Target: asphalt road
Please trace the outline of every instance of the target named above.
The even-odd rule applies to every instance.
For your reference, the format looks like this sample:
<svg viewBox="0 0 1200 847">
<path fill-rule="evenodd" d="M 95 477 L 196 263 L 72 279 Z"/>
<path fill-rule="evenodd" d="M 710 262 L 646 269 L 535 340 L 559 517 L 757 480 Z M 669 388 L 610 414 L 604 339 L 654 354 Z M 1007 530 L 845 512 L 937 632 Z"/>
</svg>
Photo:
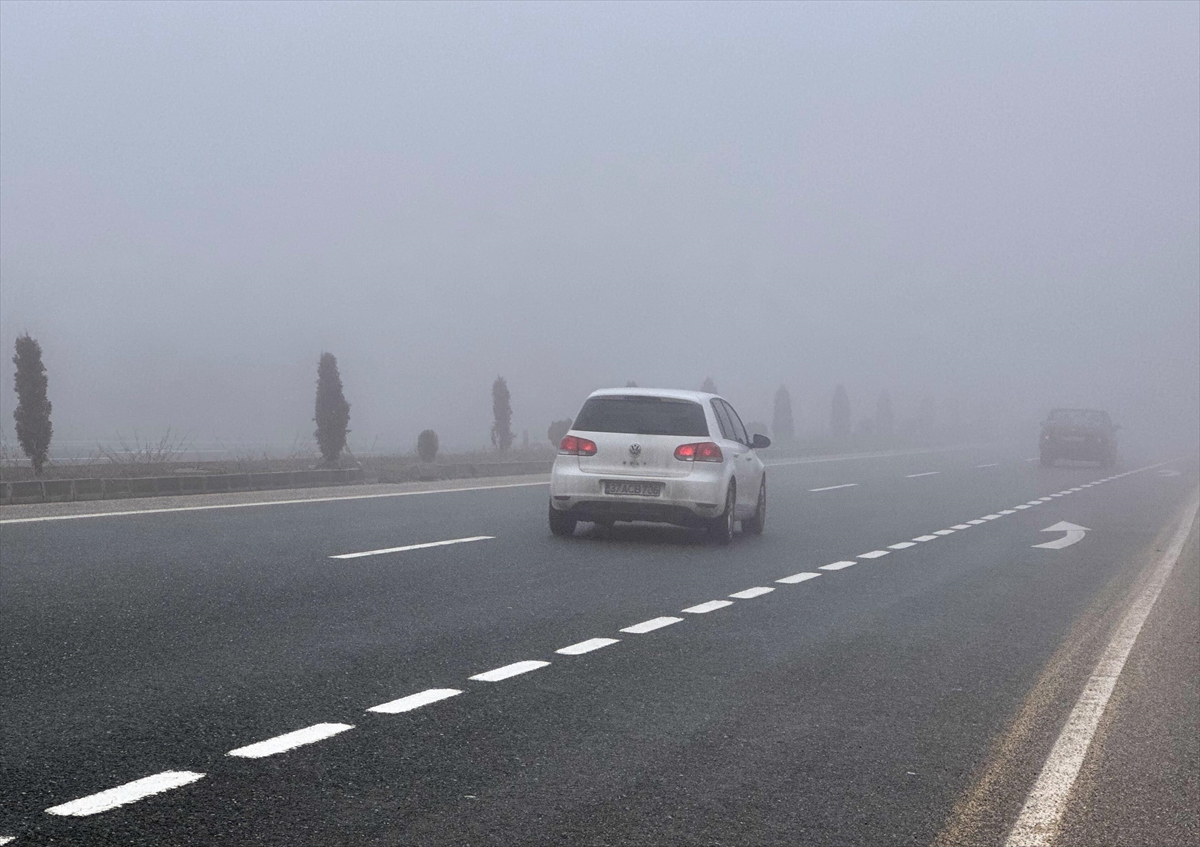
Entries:
<svg viewBox="0 0 1200 847">
<path fill-rule="evenodd" d="M 14 523 L 55 509 L 0 511 L 0 835 L 18 844 L 595 844 L 808 844 L 812 845 L 1001 844 L 1114 625 L 1198 485 L 1195 460 L 1127 462 L 1115 471 L 1082 466 L 1046 469 L 1000 447 L 772 466 L 767 531 L 718 549 L 691 531 L 649 526 L 582 527 L 573 540 L 550 537 L 544 485 Z M 1200 833 L 1196 720 L 1197 558 L 1194 536 L 1139 639 L 1064 823 L 1063 843 L 1193 844 Z M 96 794 L 170 771 L 184 784 L 86 817 L 53 813 L 96 809 Z M 397 714 L 366 709 L 431 690 L 462 692 Z M 1032 547 L 1064 535 L 1041 531 L 1062 520 L 1089 528 L 1082 541 L 1058 550 Z M 332 556 L 481 536 L 482 540 L 351 558 Z M 498 681 L 470 677 L 524 662 L 548 663 Z M 308 744 L 250 746 L 310 727 Z M 555 651 L 592 639 L 617 639 L 577 656 Z M 621 630 L 664 616 L 680 620 L 642 633 Z M 1147 790 L 1122 792 L 1123 779 L 1155 779 Z M 714 599 L 731 601 L 710 611 L 686 611 Z M 206 504 L 205 498 L 180 498 L 170 506 Z"/>
</svg>

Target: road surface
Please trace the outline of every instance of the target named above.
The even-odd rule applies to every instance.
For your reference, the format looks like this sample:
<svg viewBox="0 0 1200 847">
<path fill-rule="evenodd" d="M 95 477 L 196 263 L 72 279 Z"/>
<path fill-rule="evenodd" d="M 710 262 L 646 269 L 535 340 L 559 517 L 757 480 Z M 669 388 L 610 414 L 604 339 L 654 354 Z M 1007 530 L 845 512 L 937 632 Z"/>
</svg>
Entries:
<svg viewBox="0 0 1200 847">
<path fill-rule="evenodd" d="M 573 539 L 553 538 L 545 525 L 547 487 L 539 477 L 462 490 L 340 499 L 293 492 L 299 502 L 195 509 L 251 501 L 251 495 L 4 508 L 0 526 L 0 835 L 15 845 L 754 844 L 859 845 L 1004 844 L 1106 647 L 1193 509 L 1196 460 L 1155 457 L 1107 471 L 1085 466 L 1047 468 L 1000 447 L 771 464 L 767 532 L 719 549 L 691 530 L 636 525 L 607 532 L 583 524 Z M 1197 740 L 1197 549 L 1194 531 L 1152 605 L 1096 730 L 1049 844 L 1194 844 L 1199 833 L 1200 744 Z M 1062 521 L 1081 529 L 1072 544 L 1037 547 L 1075 530 L 1043 531 Z"/>
</svg>

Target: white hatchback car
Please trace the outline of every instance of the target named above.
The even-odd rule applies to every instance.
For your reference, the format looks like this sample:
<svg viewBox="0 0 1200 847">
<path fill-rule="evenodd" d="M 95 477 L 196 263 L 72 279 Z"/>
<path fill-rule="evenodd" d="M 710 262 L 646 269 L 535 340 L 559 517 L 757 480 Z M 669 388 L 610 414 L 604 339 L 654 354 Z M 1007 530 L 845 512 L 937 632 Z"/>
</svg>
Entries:
<svg viewBox="0 0 1200 847">
<path fill-rule="evenodd" d="M 771 445 L 766 435 L 749 433 L 733 407 L 718 395 L 694 391 L 625 388 L 596 390 L 588 397 L 560 446 L 551 474 L 549 524 L 554 535 L 570 536 L 580 520 L 609 526 L 618 521 L 653 521 L 707 529 L 715 541 L 724 544 L 732 539 L 735 522 L 741 520 L 743 531 L 759 534 L 763 531 L 767 506 L 765 468 L 756 451 Z"/>
</svg>

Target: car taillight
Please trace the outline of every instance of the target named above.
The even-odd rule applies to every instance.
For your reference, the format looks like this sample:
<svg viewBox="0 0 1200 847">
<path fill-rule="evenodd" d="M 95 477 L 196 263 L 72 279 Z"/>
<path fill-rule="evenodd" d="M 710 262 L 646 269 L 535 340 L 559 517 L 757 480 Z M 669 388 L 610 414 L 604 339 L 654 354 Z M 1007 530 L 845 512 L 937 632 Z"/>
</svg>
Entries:
<svg viewBox="0 0 1200 847">
<path fill-rule="evenodd" d="M 674 455 L 677 460 L 686 461 L 723 462 L 723 455 L 721 449 L 716 443 L 710 442 L 683 444 L 676 448 Z"/>
<path fill-rule="evenodd" d="M 597 445 L 591 440 L 571 435 L 567 435 L 562 439 L 559 449 L 559 454 L 568 455 L 594 456 L 597 451 Z"/>
</svg>

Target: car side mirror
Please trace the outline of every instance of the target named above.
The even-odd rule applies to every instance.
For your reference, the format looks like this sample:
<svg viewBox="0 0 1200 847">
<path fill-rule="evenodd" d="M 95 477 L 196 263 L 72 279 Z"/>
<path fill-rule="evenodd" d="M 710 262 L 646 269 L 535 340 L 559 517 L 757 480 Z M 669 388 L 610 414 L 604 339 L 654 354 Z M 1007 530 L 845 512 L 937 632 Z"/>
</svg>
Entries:
<svg viewBox="0 0 1200 847">
<path fill-rule="evenodd" d="M 754 449 L 763 449 L 768 448 L 771 444 L 771 440 L 767 436 L 760 434 L 753 434 L 751 447 Z"/>
</svg>

